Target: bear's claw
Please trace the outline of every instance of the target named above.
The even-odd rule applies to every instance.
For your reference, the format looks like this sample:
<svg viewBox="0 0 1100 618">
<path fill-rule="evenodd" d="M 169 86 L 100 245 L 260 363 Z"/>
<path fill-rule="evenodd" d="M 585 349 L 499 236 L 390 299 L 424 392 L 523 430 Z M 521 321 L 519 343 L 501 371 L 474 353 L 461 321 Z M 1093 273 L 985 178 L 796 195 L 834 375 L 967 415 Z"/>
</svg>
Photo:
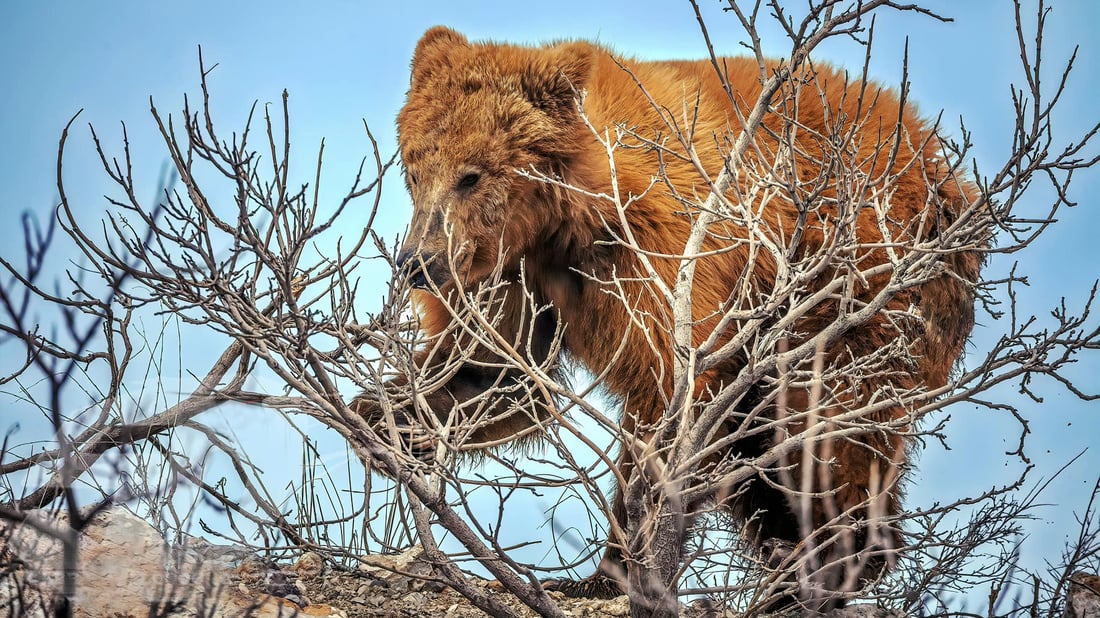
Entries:
<svg viewBox="0 0 1100 618">
<path fill-rule="evenodd" d="M 584 579 L 576 580 L 566 578 L 546 580 L 541 584 L 544 590 L 561 592 L 567 597 L 575 598 L 610 599 L 620 596 L 624 593 L 616 582 L 611 577 L 598 573 Z"/>
</svg>

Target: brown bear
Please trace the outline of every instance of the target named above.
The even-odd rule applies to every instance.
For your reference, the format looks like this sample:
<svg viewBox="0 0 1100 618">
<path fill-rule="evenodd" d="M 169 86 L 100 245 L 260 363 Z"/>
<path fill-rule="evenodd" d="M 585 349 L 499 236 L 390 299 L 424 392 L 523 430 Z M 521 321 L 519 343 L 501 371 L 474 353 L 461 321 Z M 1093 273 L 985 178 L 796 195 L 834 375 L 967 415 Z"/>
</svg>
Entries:
<svg viewBox="0 0 1100 618">
<path fill-rule="evenodd" d="M 414 209 L 410 231 L 397 259 L 413 289 L 411 296 L 427 343 L 415 354 L 417 370 L 436 377 L 417 395 L 433 414 L 467 423 L 463 444 L 476 449 L 534 436 L 537 423 L 554 415 L 556 401 L 517 365 L 516 358 L 559 378 L 561 354 L 584 364 L 622 404 L 621 427 L 645 439 L 666 410 L 674 388 L 672 308 L 651 284 L 654 274 L 672 288 L 694 220 L 768 75 L 753 58 L 656 62 L 632 60 L 585 41 L 534 47 L 472 42 L 450 28 L 428 30 L 416 48 L 407 100 L 398 117 L 399 148 Z M 749 207 L 788 263 L 760 248 L 733 216 L 720 217 L 703 241 L 694 276 L 692 338 L 698 347 L 716 332 L 720 344 L 751 324 L 784 329 L 783 349 L 793 349 L 876 297 L 914 246 L 948 236 L 975 201 L 976 189 L 947 165 L 935 129 L 891 91 L 806 62 L 788 80 L 804 87 L 774 99 L 738 169 L 759 170 L 753 181 L 774 195 L 762 208 L 746 187 L 748 172 L 739 175 L 725 196 Z M 824 384 L 769 373 L 732 403 L 715 441 L 734 436 L 722 450 L 726 459 L 750 460 L 807 426 L 807 412 L 828 420 L 865 405 L 867 412 L 841 422 L 854 430 L 830 442 L 803 491 L 798 451 L 736 487 L 717 487 L 710 498 L 759 544 L 792 547 L 832 521 L 854 531 L 819 562 L 862 556 L 859 578 L 876 575 L 900 540 L 896 531 L 871 533 L 865 523 L 899 514 L 897 480 L 904 465 L 914 406 L 889 398 L 944 387 L 971 331 L 982 243 L 945 242 L 934 259 L 938 270 L 898 289 L 872 317 L 843 327 L 845 334 L 815 355 L 822 368 L 870 362 L 866 376 L 824 374 Z M 624 540 L 612 535 L 598 572 L 586 581 L 554 584 L 572 595 L 620 594 Z M 695 377 L 694 397 L 703 403 L 745 374 L 757 339 Z M 776 290 L 779 267 L 798 268 L 816 265 L 798 294 L 766 315 L 754 315 L 745 299 L 765 299 Z M 468 295 L 485 281 L 501 282 L 487 322 L 463 324 Z M 822 586 L 843 591 L 859 587 L 848 571 L 835 571 Z M 670 118 L 690 130 L 693 153 L 671 135 Z M 380 409 L 365 394 L 354 404 L 375 422 Z M 814 263 L 810 259 L 842 244 L 848 232 L 852 249 Z M 411 404 L 393 411 L 400 426 L 416 423 Z M 613 516 L 625 526 L 622 490 L 616 492 Z M 634 461 L 624 447 L 619 471 L 629 479 Z M 617 133 L 622 136 L 611 160 L 603 138 Z M 741 318 L 719 319 L 740 302 Z M 772 421 L 768 431 L 747 431 L 747 426 Z M 775 424 L 781 412 L 798 421 Z"/>
</svg>

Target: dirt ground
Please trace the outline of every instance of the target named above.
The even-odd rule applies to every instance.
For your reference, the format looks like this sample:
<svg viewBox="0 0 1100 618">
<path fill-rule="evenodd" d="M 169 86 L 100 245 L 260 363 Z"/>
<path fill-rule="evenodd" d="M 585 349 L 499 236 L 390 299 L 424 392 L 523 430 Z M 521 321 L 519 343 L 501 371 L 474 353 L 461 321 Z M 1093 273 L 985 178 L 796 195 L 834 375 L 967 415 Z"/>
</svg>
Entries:
<svg viewBox="0 0 1100 618">
<path fill-rule="evenodd" d="M 345 616 L 349 618 L 413 617 L 479 618 L 487 615 L 464 597 L 435 578 L 431 565 L 417 559 L 415 554 L 367 557 L 359 569 L 352 571 L 331 570 L 316 554 L 306 554 L 292 567 L 282 568 L 262 564 L 254 560 L 244 562 L 237 570 L 240 584 L 253 593 L 265 593 L 284 598 L 300 606 L 305 615 L 328 616 Z M 567 598 L 555 591 L 549 593 L 566 615 L 581 618 L 629 616 L 629 607 L 625 596 L 608 600 Z M 494 582 L 473 578 L 472 583 L 511 608 L 520 616 L 533 617 L 537 615 Z M 701 618 L 705 616 L 726 616 L 724 612 L 709 611 L 700 604 L 682 607 L 681 615 L 685 618 Z"/>
</svg>

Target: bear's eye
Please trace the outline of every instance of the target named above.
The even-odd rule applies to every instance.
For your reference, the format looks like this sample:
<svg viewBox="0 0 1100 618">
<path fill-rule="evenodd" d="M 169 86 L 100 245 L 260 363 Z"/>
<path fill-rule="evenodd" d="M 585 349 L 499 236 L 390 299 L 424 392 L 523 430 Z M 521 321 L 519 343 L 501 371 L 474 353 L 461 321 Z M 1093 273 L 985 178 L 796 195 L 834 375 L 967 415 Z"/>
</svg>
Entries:
<svg viewBox="0 0 1100 618">
<path fill-rule="evenodd" d="M 457 184 L 458 189 L 466 190 L 471 189 L 477 185 L 480 179 L 480 175 L 477 173 L 468 173 L 461 178 Z"/>
<path fill-rule="evenodd" d="M 408 180 L 411 186 L 415 187 L 417 184 L 417 179 L 416 175 L 412 174 L 408 174 Z"/>
</svg>

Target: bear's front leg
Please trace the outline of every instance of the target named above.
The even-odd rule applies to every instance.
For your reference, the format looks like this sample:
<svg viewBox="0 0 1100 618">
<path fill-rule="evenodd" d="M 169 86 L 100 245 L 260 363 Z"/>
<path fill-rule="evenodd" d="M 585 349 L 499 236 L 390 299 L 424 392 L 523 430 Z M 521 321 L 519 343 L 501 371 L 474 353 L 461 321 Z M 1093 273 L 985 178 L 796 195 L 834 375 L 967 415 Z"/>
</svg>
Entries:
<svg viewBox="0 0 1100 618">
<path fill-rule="evenodd" d="M 543 305 L 532 302 L 515 286 L 497 297 L 485 310 L 486 320 L 496 328 L 495 336 L 473 337 L 469 325 L 455 322 L 462 306 L 450 307 L 442 300 L 418 291 L 414 296 L 426 343 L 415 353 L 413 372 L 395 378 L 357 397 L 350 405 L 387 443 L 422 461 L 433 462 L 442 439 L 451 450 L 478 451 L 513 440 L 537 438 L 538 432 L 531 429 L 553 416 L 554 403 L 551 394 L 537 387 L 537 378 L 522 370 L 524 366 L 538 367 L 556 380 L 561 370 L 550 356 L 558 330 L 556 312 L 538 309 Z"/>
<path fill-rule="evenodd" d="M 425 425 L 408 406 L 393 406 L 388 416 L 378 398 L 386 395 L 378 393 L 364 393 L 352 401 L 349 406 L 353 411 L 361 416 L 387 446 L 424 463 L 434 462 L 438 449 L 438 440 L 434 428 Z M 445 393 L 432 393 L 423 399 L 433 410 L 449 408 L 453 405 L 453 398 Z M 392 417 L 392 433 L 390 430 L 391 422 L 386 416 Z M 389 383 L 386 387 L 392 387 L 395 383 Z"/>
</svg>

